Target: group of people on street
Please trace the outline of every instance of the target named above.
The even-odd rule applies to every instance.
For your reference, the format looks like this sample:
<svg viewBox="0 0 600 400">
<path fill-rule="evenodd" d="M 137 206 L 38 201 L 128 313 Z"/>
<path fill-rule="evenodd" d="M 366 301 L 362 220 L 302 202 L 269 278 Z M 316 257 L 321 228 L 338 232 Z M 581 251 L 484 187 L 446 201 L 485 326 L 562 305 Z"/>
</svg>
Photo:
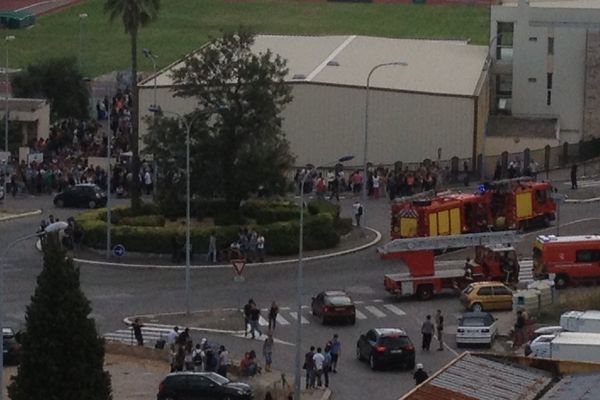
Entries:
<svg viewBox="0 0 600 400">
<path fill-rule="evenodd" d="M 444 317 L 442 314 L 441 310 L 437 309 L 434 320 L 432 321 L 432 315 L 427 315 L 425 320 L 422 324 L 421 328 L 422 338 L 422 351 L 430 351 L 431 343 L 435 331 L 436 337 L 438 341 L 439 346 L 437 350 L 442 352 L 444 349 L 444 341 L 443 337 L 444 331 Z"/>
<path fill-rule="evenodd" d="M 265 238 L 262 233 L 257 232 L 255 229 L 244 227 L 239 230 L 237 240 L 234 240 L 230 245 L 230 259 L 244 259 L 250 263 L 257 261 L 264 262 L 265 254 Z M 216 239 L 212 234 L 209 245 L 209 258 L 216 262 L 217 254 Z"/>
<path fill-rule="evenodd" d="M 206 338 L 202 338 L 200 342 L 194 345 L 189 328 L 185 328 L 181 333 L 179 327 L 175 326 L 169 333 L 167 337 L 167 343 L 170 354 L 171 364 L 171 372 L 182 371 L 211 372 L 215 372 L 224 377 L 227 377 L 228 370 L 231 364 L 229 353 L 224 345 L 217 345 L 209 342 Z M 136 325 L 134 323 L 134 333 L 136 329 Z M 140 345 L 140 339 L 138 339 L 138 345 Z"/>
<path fill-rule="evenodd" d="M 341 354 L 341 342 L 337 333 L 325 344 L 324 348 L 311 346 L 305 357 L 303 368 L 306 372 L 306 389 L 329 387 L 329 372 L 337 373 L 338 360 Z"/>
</svg>

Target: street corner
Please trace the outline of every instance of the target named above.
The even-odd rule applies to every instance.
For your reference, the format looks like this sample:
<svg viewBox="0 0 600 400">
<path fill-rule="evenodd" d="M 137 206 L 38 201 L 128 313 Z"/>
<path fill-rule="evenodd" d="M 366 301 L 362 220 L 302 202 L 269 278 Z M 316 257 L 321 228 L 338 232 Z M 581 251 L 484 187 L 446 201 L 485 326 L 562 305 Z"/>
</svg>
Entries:
<svg viewBox="0 0 600 400">
<path fill-rule="evenodd" d="M 0 209 L 0 222 L 7 221 L 15 219 L 28 217 L 42 214 L 42 209 L 27 209 L 9 208 L 6 209 Z"/>
<path fill-rule="evenodd" d="M 575 204 L 586 203 L 591 203 L 600 201 L 600 179 L 582 179 L 577 182 L 577 188 L 573 189 L 570 181 L 558 185 L 560 192 L 566 196 L 565 203 Z"/>
<path fill-rule="evenodd" d="M 182 313 L 143 315 L 126 318 L 124 323 L 131 324 L 137 318 L 147 327 L 169 327 L 167 329 L 177 326 L 181 328 L 190 328 L 190 330 L 218 333 L 225 333 L 232 334 L 243 333 L 243 315 L 241 311 L 232 307 L 227 309 L 206 310 L 190 312 L 190 314 Z"/>
</svg>

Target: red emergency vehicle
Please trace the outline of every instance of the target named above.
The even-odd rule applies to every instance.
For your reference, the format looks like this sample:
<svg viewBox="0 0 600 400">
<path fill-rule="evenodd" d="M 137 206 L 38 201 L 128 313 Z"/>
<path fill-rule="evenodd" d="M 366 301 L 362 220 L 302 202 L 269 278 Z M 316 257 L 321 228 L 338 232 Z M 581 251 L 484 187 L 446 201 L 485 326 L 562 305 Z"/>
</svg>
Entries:
<svg viewBox="0 0 600 400">
<path fill-rule="evenodd" d="M 600 281 L 600 235 L 559 236 L 547 235 L 541 235 L 536 238 L 533 250 L 533 272 L 535 278 L 545 278 L 554 276 L 555 286 L 559 288 L 587 281 L 596 283 Z"/>
<path fill-rule="evenodd" d="M 460 193 L 456 192 L 430 193 L 398 199 L 392 204 L 391 233 L 392 239 L 485 232 L 491 230 L 524 229 L 537 224 L 549 225 L 555 217 L 556 205 L 550 194 L 552 187 L 548 182 L 536 182 L 529 179 L 520 178 L 483 184 L 477 193 Z"/>
</svg>

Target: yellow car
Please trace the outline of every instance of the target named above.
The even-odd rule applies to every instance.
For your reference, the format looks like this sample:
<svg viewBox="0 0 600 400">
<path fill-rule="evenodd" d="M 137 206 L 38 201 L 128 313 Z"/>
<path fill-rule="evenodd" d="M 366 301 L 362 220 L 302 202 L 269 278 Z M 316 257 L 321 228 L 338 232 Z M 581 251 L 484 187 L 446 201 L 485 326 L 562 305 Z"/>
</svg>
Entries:
<svg viewBox="0 0 600 400">
<path fill-rule="evenodd" d="M 513 293 L 509 288 L 500 282 L 487 282 L 477 282 L 469 284 L 463 291 L 461 295 L 461 301 L 466 309 L 476 312 L 495 310 L 512 310 L 513 300 Z"/>
</svg>

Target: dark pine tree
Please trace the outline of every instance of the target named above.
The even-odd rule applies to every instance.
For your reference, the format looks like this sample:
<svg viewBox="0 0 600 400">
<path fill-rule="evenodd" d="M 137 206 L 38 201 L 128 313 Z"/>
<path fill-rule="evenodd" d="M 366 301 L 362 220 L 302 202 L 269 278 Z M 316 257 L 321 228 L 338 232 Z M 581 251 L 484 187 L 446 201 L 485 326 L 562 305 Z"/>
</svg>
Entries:
<svg viewBox="0 0 600 400">
<path fill-rule="evenodd" d="M 51 234 L 44 241 L 44 267 L 37 280 L 37 286 L 31 302 L 26 311 L 26 330 L 22 337 L 22 353 L 17 375 L 13 380 L 9 388 L 9 395 L 12 400 L 107 400 L 112 399 L 111 390 L 110 375 L 103 370 L 104 358 L 104 340 L 98 336 L 94 320 L 89 317 L 91 310 L 90 303 L 80 288 L 79 271 L 60 245 L 56 234 Z"/>
</svg>

